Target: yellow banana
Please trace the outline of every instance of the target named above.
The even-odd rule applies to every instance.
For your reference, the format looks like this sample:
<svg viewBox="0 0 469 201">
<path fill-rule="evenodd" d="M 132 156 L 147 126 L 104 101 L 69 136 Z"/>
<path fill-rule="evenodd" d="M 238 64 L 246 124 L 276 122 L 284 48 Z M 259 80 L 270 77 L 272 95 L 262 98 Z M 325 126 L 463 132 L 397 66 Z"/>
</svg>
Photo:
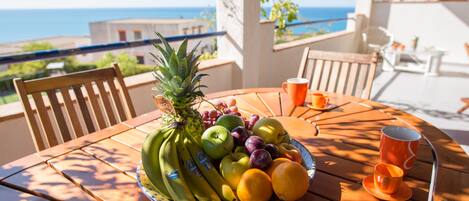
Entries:
<svg viewBox="0 0 469 201">
<path fill-rule="evenodd" d="M 170 130 L 166 128 L 162 128 L 151 134 L 147 136 L 143 144 L 141 153 L 142 157 L 142 163 L 146 174 L 151 182 L 162 195 L 167 198 L 170 198 L 170 195 L 164 184 L 160 167 L 159 158 L 159 151 L 164 139 L 171 133 L 173 129 Z"/>
<path fill-rule="evenodd" d="M 184 144 L 188 149 L 192 157 L 202 174 L 217 193 L 223 201 L 230 201 L 237 200 L 236 196 L 234 192 L 229 185 L 222 177 L 217 171 L 206 154 L 198 147 L 192 139 L 191 140 L 189 135 L 184 141 Z"/>
<path fill-rule="evenodd" d="M 221 201 L 217 194 L 203 176 L 193 160 L 189 152 L 183 143 L 178 146 L 178 150 L 179 158 L 181 161 L 182 171 L 188 185 L 193 194 L 198 200 L 203 201 Z"/>
<path fill-rule="evenodd" d="M 196 201 L 192 194 L 183 177 L 179 163 L 177 149 L 177 140 L 182 134 L 179 129 L 176 129 L 163 143 L 160 149 L 159 156 L 160 164 L 163 180 L 167 189 L 173 200 L 178 201 Z"/>
</svg>

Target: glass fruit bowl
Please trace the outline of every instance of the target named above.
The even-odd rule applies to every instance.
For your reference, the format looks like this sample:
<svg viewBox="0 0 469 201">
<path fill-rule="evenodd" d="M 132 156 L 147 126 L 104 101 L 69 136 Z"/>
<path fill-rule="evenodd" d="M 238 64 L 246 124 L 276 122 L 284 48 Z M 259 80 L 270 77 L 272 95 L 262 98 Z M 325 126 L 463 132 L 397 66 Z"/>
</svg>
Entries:
<svg viewBox="0 0 469 201">
<path fill-rule="evenodd" d="M 143 193 L 149 200 L 154 201 L 167 201 L 156 189 L 150 181 L 145 172 L 142 165 L 140 164 L 139 164 L 136 171 L 137 171 L 137 180 L 139 188 L 141 189 Z M 294 146 L 299 149 L 301 155 L 303 160 L 303 164 L 302 165 L 306 168 L 309 178 L 310 184 L 315 174 L 316 167 L 315 166 L 316 164 L 313 155 L 299 142 L 295 140 L 291 140 L 291 144 Z M 277 200 L 274 198 L 272 198 L 272 200 Z"/>
</svg>

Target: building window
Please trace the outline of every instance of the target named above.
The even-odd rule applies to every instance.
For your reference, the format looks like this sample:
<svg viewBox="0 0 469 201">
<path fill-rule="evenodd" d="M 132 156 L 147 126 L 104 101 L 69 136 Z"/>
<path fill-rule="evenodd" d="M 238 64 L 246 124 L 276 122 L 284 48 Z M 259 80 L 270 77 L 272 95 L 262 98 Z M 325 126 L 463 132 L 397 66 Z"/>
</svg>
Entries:
<svg viewBox="0 0 469 201">
<path fill-rule="evenodd" d="M 144 64 L 144 56 L 136 56 L 136 58 L 138 62 L 138 64 Z"/>
<path fill-rule="evenodd" d="M 192 27 L 192 34 L 196 34 L 197 27 Z"/>
<path fill-rule="evenodd" d="M 135 31 L 134 32 L 134 40 L 141 40 L 142 38 L 142 32 L 137 30 Z"/>
<path fill-rule="evenodd" d="M 183 35 L 187 35 L 188 33 L 188 28 L 183 28 Z"/>
<path fill-rule="evenodd" d="M 198 26 L 198 33 L 201 34 L 202 32 L 202 26 Z"/>
<path fill-rule="evenodd" d="M 123 30 L 120 30 L 118 31 L 119 41 L 127 41 L 126 34 L 127 33 Z"/>
</svg>

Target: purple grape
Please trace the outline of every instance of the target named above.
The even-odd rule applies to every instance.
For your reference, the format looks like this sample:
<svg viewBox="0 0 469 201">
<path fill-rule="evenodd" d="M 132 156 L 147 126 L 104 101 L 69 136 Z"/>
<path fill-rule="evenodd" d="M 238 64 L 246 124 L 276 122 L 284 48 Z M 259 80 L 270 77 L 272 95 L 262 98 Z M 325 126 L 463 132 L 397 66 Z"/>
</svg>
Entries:
<svg viewBox="0 0 469 201">
<path fill-rule="evenodd" d="M 269 152 L 273 160 L 274 159 L 281 157 L 281 154 L 279 150 L 276 146 L 277 145 L 271 144 L 267 144 L 265 148 L 265 150 Z"/>
<path fill-rule="evenodd" d="M 248 129 L 250 129 L 251 131 L 252 128 L 256 123 L 259 119 L 260 118 L 259 115 L 253 114 L 253 116 L 252 114 L 248 124 Z"/>
<path fill-rule="evenodd" d="M 237 146 L 241 146 L 245 144 L 245 142 L 249 137 L 250 136 L 248 131 L 245 127 L 241 126 L 238 126 L 232 130 L 231 134 L 234 140 L 235 145 Z"/>
<path fill-rule="evenodd" d="M 231 114 L 233 112 L 229 109 L 225 109 L 224 112 L 224 114 Z"/>
<path fill-rule="evenodd" d="M 269 152 L 263 149 L 257 149 L 253 151 L 250 156 L 250 161 L 249 163 L 251 168 L 257 168 L 263 170 L 267 169 L 271 165 L 272 161 L 272 158 Z"/>
<path fill-rule="evenodd" d="M 261 137 L 257 136 L 251 136 L 246 140 L 245 145 L 246 148 L 250 154 L 255 150 L 258 149 L 263 149 L 265 148 L 265 144 L 263 139 Z"/>
</svg>

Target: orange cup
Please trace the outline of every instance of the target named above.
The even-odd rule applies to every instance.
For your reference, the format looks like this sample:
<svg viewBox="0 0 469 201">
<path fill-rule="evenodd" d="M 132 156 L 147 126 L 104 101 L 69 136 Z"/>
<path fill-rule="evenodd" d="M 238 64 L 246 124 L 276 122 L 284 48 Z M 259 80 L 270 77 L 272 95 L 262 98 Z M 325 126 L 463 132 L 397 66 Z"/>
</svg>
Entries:
<svg viewBox="0 0 469 201">
<path fill-rule="evenodd" d="M 313 107 L 318 108 L 325 108 L 329 102 L 329 98 L 325 95 L 323 93 L 319 93 L 317 92 L 312 94 L 312 103 Z"/>
<path fill-rule="evenodd" d="M 373 173 L 374 183 L 375 187 L 377 188 L 382 192 L 388 194 L 392 194 L 396 192 L 400 186 L 403 178 L 404 174 L 403 170 L 397 166 L 391 164 L 383 163 L 378 163 L 374 168 L 374 175 Z"/>
<path fill-rule="evenodd" d="M 412 168 L 414 161 L 415 161 L 421 135 L 417 132 L 408 128 L 401 127 L 395 126 L 385 126 L 381 131 L 382 133 L 380 143 L 380 158 L 381 162 L 395 165 L 401 168 L 405 172 Z"/>
<path fill-rule="evenodd" d="M 286 81 L 282 83 L 282 87 L 287 94 L 288 94 L 290 101 L 296 106 L 300 106 L 304 105 L 308 89 L 307 86 L 309 82 L 307 79 L 301 78 L 291 78 Z"/>
</svg>

